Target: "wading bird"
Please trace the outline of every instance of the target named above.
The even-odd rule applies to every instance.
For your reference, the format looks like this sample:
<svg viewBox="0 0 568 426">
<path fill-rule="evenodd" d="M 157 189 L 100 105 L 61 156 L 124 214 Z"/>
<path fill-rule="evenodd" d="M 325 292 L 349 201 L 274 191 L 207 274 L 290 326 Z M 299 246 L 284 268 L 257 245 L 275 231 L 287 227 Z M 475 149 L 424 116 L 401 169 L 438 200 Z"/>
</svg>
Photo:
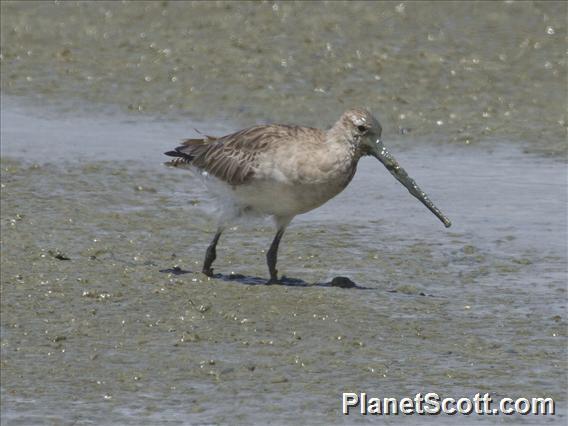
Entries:
<svg viewBox="0 0 568 426">
<path fill-rule="evenodd" d="M 180 146 L 164 154 L 175 158 L 167 164 L 177 167 L 187 167 L 197 169 L 210 180 L 223 187 L 223 208 L 218 223 L 217 232 L 207 249 L 202 272 L 208 276 L 213 276 L 212 265 L 216 257 L 216 246 L 226 225 L 238 217 L 250 215 L 271 216 L 275 221 L 277 232 L 267 253 L 267 261 L 270 277 L 268 284 L 278 283 L 276 264 L 278 247 L 286 228 L 295 216 L 317 208 L 341 192 L 353 178 L 360 157 L 369 155 L 378 159 L 390 172 L 402 184 L 448 227 L 451 223 L 390 154 L 384 146 L 381 139 L 382 126 L 366 109 L 357 108 L 346 111 L 329 130 L 277 124 L 255 126 L 221 137 L 206 136 L 200 139 L 188 139 Z"/>
</svg>

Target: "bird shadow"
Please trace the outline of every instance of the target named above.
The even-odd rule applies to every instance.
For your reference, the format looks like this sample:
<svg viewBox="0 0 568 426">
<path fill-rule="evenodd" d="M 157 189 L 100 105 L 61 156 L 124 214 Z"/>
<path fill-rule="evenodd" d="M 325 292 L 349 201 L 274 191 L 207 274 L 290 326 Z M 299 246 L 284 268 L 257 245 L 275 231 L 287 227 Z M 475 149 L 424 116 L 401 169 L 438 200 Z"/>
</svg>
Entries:
<svg viewBox="0 0 568 426">
<path fill-rule="evenodd" d="M 372 288 L 361 286 L 346 277 L 334 277 L 331 281 L 325 282 L 321 282 L 309 283 L 301 279 L 282 276 L 278 283 L 269 285 L 280 285 L 292 287 L 334 287 L 347 289 L 366 290 L 372 290 Z M 229 282 L 233 282 L 245 285 L 268 285 L 266 278 L 251 276 L 240 274 L 226 274 L 216 273 L 211 278 Z M 159 272 L 177 275 L 191 274 L 195 271 L 181 269 L 180 267 L 176 266 L 175 267 L 161 270 Z"/>
</svg>

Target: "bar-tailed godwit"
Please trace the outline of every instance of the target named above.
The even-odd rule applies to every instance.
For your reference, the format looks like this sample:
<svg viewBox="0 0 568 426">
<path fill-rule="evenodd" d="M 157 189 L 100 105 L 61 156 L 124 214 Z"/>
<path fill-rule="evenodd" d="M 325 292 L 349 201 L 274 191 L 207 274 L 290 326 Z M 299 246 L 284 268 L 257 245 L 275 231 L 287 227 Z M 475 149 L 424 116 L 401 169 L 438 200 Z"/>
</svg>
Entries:
<svg viewBox="0 0 568 426">
<path fill-rule="evenodd" d="M 286 228 L 295 216 L 317 208 L 341 192 L 349 183 L 354 176 L 359 159 L 367 155 L 377 158 L 390 172 L 403 185 L 449 228 L 451 223 L 390 154 L 384 146 L 381 138 L 382 126 L 366 109 L 357 108 L 346 111 L 333 126 L 326 131 L 314 128 L 275 124 L 254 126 L 222 137 L 206 137 L 199 139 L 189 139 L 174 150 L 164 153 L 175 158 L 167 164 L 177 167 L 187 167 L 197 169 L 213 183 L 224 188 L 221 213 L 218 219 L 217 232 L 207 249 L 202 272 L 208 276 L 213 276 L 212 264 L 216 257 L 216 246 L 226 225 L 241 216 L 250 215 L 271 216 L 275 221 L 277 232 L 267 253 L 267 262 L 270 275 L 269 283 L 278 283 L 276 266 L 278 246 Z"/>
</svg>

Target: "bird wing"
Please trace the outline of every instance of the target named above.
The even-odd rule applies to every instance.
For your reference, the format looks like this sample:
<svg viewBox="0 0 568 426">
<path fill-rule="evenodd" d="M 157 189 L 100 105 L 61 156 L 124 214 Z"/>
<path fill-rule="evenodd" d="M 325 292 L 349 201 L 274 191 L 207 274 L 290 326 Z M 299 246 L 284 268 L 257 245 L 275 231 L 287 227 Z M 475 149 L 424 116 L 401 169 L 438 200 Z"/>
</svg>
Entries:
<svg viewBox="0 0 568 426">
<path fill-rule="evenodd" d="M 298 132 L 312 131 L 317 129 L 300 128 L 295 126 L 275 125 L 262 125 L 249 128 L 221 137 L 215 137 L 207 136 L 201 139 L 188 139 L 173 151 L 166 152 L 165 154 L 176 158 L 168 164 L 177 166 L 190 164 L 232 185 L 240 185 L 248 182 L 254 177 L 258 167 L 258 157 L 272 148 L 277 144 L 298 136 Z"/>
</svg>

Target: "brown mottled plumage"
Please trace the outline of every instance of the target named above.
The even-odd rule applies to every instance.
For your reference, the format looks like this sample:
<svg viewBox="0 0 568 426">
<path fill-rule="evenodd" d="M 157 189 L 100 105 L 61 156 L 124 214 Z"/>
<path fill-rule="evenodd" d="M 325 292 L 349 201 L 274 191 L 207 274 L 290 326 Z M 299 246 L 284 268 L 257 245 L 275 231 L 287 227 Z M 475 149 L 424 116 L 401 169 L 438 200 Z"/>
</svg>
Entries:
<svg viewBox="0 0 568 426">
<path fill-rule="evenodd" d="M 232 200 L 230 212 L 222 215 L 217 233 L 207 251 L 203 272 L 213 276 L 212 263 L 216 258 L 215 248 L 226 223 L 238 216 L 251 213 L 272 216 L 276 222 L 278 230 L 267 256 L 271 282 L 277 282 L 276 257 L 279 241 L 293 217 L 318 207 L 341 192 L 353 178 L 359 159 L 365 155 L 376 156 L 409 191 L 429 208 L 448 227 L 450 223 L 399 165 L 383 146 L 380 139 L 382 128 L 376 119 L 365 109 L 357 108 L 345 112 L 334 126 L 326 131 L 314 128 L 275 124 L 255 126 L 221 137 L 206 136 L 200 139 L 188 139 L 173 151 L 165 153 L 175 158 L 167 164 L 177 167 L 187 167 L 196 168 L 214 177 L 229 187 L 228 197 Z"/>
<path fill-rule="evenodd" d="M 202 170 L 231 185 L 240 185 L 250 182 L 259 168 L 259 158 L 271 150 L 277 150 L 279 144 L 285 144 L 291 140 L 302 140 L 304 144 L 325 143 L 325 132 L 319 129 L 285 125 L 272 124 L 255 126 L 221 137 L 207 136 L 201 139 L 187 139 L 169 155 L 181 155 L 169 163 L 169 165 L 178 166 L 190 164 Z"/>
</svg>

